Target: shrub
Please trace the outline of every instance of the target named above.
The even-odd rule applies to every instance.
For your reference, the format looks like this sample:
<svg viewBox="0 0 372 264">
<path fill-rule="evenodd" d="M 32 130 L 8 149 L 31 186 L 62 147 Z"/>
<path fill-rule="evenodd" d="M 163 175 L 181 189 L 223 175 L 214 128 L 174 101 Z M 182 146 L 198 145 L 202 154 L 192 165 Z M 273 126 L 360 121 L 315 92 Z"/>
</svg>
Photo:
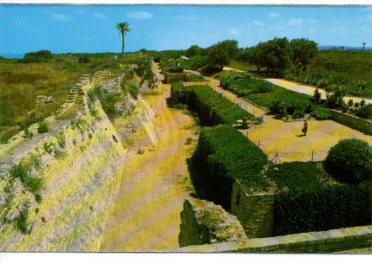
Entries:
<svg viewBox="0 0 372 264">
<path fill-rule="evenodd" d="M 37 177 L 31 177 L 27 171 L 27 169 L 21 162 L 20 164 L 14 165 L 11 167 L 10 172 L 10 176 L 13 178 L 18 178 L 21 182 L 25 188 L 27 188 L 30 192 L 35 193 L 41 190 L 43 182 L 41 178 Z"/>
<path fill-rule="evenodd" d="M 314 109 L 312 113 L 313 117 L 319 120 L 333 119 L 332 118 L 332 113 L 329 109 L 322 107 L 318 107 Z"/>
<path fill-rule="evenodd" d="M 186 82 L 189 81 L 189 82 L 196 81 L 200 81 L 204 80 L 204 77 L 201 75 L 191 73 L 187 73 L 184 72 L 180 73 L 166 73 L 165 78 L 166 83 Z"/>
<path fill-rule="evenodd" d="M 30 52 L 25 54 L 23 60 L 25 62 L 46 62 L 50 61 L 53 57 L 52 53 L 50 51 L 46 50 L 40 50 L 42 51 Z"/>
<path fill-rule="evenodd" d="M 50 143 L 46 142 L 43 144 L 43 148 L 45 151 L 46 152 L 49 154 L 53 151 L 53 143 Z"/>
<path fill-rule="evenodd" d="M 356 184 L 364 180 L 370 180 L 372 169 L 372 148 L 368 144 L 368 143 L 358 139 L 345 139 L 347 140 L 342 140 L 337 144 L 331 148 L 325 161 L 325 167 L 328 172 L 338 181 L 352 184 Z"/>
<path fill-rule="evenodd" d="M 169 68 L 168 71 L 172 73 L 179 73 L 183 72 L 184 68 L 183 70 L 183 67 L 179 66 L 173 66 Z"/>
<path fill-rule="evenodd" d="M 29 131 L 29 128 L 26 128 L 24 131 L 24 136 L 22 137 L 27 138 L 29 138 L 27 139 L 32 138 L 33 134 L 33 133 Z"/>
<path fill-rule="evenodd" d="M 82 56 L 81 56 L 78 58 L 78 62 L 81 63 L 89 63 L 91 61 L 89 57 L 87 56 L 89 55 L 84 55 Z"/>
<path fill-rule="evenodd" d="M 220 125 L 214 127 L 202 129 L 200 135 L 197 148 L 192 158 L 192 166 L 200 173 L 192 175 L 192 178 L 195 188 L 200 195 L 206 197 L 216 203 L 222 205 L 225 209 L 229 210 L 231 201 L 232 185 L 234 180 L 238 180 L 248 188 L 259 190 L 266 189 L 268 185 L 261 173 L 262 168 L 267 162 L 267 156 L 253 143 L 239 132 L 230 126 L 224 125 Z"/>
<path fill-rule="evenodd" d="M 178 84 L 176 85 L 172 85 L 171 98 L 174 103 L 183 103 L 188 105 L 190 109 L 198 113 L 202 125 L 206 125 L 209 126 L 219 124 L 235 124 L 237 120 L 246 118 L 252 120 L 256 120 L 253 116 L 239 107 L 235 105 L 208 86 L 203 86 L 181 87 L 183 86 Z"/>
<path fill-rule="evenodd" d="M 66 138 L 64 133 L 62 132 L 58 134 L 57 135 L 57 141 L 60 148 L 64 148 L 66 145 Z"/>
<path fill-rule="evenodd" d="M 49 128 L 46 122 L 45 121 L 44 119 L 42 122 L 41 120 L 38 124 L 38 133 L 45 133 L 49 131 Z"/>
<path fill-rule="evenodd" d="M 25 234 L 29 234 L 31 231 L 28 226 L 28 220 L 29 206 L 30 208 L 29 202 L 25 202 L 23 205 L 23 209 L 20 211 L 19 215 L 15 218 L 15 222 L 17 227 L 21 233 Z"/>
<path fill-rule="evenodd" d="M 202 74 L 205 75 L 211 75 L 221 71 L 222 69 L 219 65 L 215 64 L 210 64 L 203 66 L 201 69 Z"/>
<path fill-rule="evenodd" d="M 138 98 L 139 90 L 139 86 L 133 83 L 129 83 L 129 84 L 125 86 L 125 87 L 130 94 L 134 99 L 137 99 Z"/>
<path fill-rule="evenodd" d="M 356 110 L 356 115 L 359 117 L 367 119 L 371 119 L 372 117 L 372 104 L 367 104 L 369 105 L 363 105 L 363 106 L 361 105 L 359 109 Z"/>
</svg>

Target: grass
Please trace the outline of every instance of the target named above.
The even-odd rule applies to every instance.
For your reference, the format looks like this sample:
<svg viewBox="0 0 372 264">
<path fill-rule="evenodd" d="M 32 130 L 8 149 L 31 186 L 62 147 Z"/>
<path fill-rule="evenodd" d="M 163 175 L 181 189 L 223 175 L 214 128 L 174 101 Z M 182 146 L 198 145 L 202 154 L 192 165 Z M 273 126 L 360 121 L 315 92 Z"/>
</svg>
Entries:
<svg viewBox="0 0 372 264">
<path fill-rule="evenodd" d="M 320 87 L 332 84 L 341 85 L 345 90 L 349 94 L 363 97 L 372 98 L 372 76 L 370 70 L 372 66 L 372 51 L 351 51 L 329 50 L 327 51 L 320 51 L 311 61 L 306 71 L 298 73 L 294 72 L 287 74 L 287 78 Z"/>
<path fill-rule="evenodd" d="M 66 98 L 72 85 L 77 82 L 81 75 L 85 73 L 91 73 L 103 69 L 109 69 L 112 71 L 120 71 L 119 61 L 113 60 L 111 55 L 100 54 L 96 55 L 89 55 L 90 59 L 90 63 L 81 63 L 68 61 L 68 57 L 76 55 L 59 55 L 47 62 L 42 62 L 26 63 L 21 60 L 11 59 L 13 60 L 6 59 L 0 60 L 0 143 L 4 143 L 13 135 L 20 130 L 15 127 L 21 123 L 21 131 L 30 125 L 28 119 L 33 120 L 29 116 L 30 111 L 34 113 L 34 123 L 39 121 L 49 114 L 54 112 L 62 105 Z M 53 96 L 53 101 L 36 108 L 36 95 Z"/>
</svg>

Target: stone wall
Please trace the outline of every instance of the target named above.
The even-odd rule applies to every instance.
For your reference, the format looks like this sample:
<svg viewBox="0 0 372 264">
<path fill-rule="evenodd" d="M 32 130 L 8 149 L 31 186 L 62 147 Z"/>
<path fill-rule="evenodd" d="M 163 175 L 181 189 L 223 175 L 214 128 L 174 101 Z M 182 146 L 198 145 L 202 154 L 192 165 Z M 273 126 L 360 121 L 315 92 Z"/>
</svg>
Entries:
<svg viewBox="0 0 372 264">
<path fill-rule="evenodd" d="M 210 252 L 214 253 L 219 252 L 241 252 L 252 253 L 257 252 L 288 253 L 316 253 L 339 252 L 346 252 L 351 253 L 356 252 L 371 253 L 372 241 L 372 225 L 367 226 L 362 226 L 337 229 L 319 232 L 312 232 L 265 238 L 250 239 L 244 242 L 227 242 L 207 245 L 191 246 L 179 249 L 178 252 Z"/>
<path fill-rule="evenodd" d="M 224 242 L 222 241 L 244 241 L 247 239 L 243 229 L 236 217 L 226 212 L 222 207 L 211 202 L 190 197 L 185 200 L 183 210 L 181 213 L 181 221 L 179 239 L 179 243 L 181 247 L 191 245 L 197 245 Z"/>
<path fill-rule="evenodd" d="M 263 237 L 268 237 L 273 235 L 273 229 L 274 201 L 275 195 L 273 191 L 271 191 L 253 194 L 248 194 L 236 180 L 233 184 L 233 188 L 231 202 L 231 213 L 237 217 L 243 227 L 248 238 Z"/>
</svg>

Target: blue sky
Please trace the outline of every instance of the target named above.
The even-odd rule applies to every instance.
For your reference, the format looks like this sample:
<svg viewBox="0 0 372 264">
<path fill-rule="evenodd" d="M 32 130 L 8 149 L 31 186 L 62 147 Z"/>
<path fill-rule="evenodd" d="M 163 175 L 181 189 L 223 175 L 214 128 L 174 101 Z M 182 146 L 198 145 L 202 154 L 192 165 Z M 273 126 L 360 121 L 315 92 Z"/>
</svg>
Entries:
<svg viewBox="0 0 372 264">
<path fill-rule="evenodd" d="M 367 46 L 372 46 L 372 6 L 315 6 L 311 7 L 301 6 L 204 6 L 170 5 L 0 5 L 0 54 L 18 54 L 33 50 L 48 49 L 56 53 L 67 52 L 87 52 L 120 51 L 120 37 L 114 26 L 118 21 L 128 21 L 132 29 L 126 39 L 126 50 L 133 51 L 143 48 L 160 50 L 165 49 L 177 49 L 186 48 L 193 44 L 197 44 L 204 47 L 224 39 L 237 39 L 241 47 L 249 46 L 276 37 L 298 38 L 303 37 L 314 40 L 321 45 L 336 45 L 360 47 L 362 42 L 367 42 Z"/>
</svg>

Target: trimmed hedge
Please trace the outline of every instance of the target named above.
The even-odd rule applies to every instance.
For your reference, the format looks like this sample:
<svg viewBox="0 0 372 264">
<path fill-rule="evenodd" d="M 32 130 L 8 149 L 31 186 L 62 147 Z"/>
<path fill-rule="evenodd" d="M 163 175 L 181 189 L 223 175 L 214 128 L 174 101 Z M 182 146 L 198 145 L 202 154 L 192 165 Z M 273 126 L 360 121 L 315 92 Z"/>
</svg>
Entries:
<svg viewBox="0 0 372 264">
<path fill-rule="evenodd" d="M 232 191 L 232 185 L 234 180 L 238 180 L 248 188 L 259 190 L 266 190 L 269 186 L 261 173 L 264 165 L 268 162 L 266 154 L 247 138 L 230 126 L 224 125 L 221 125 L 209 128 L 203 128 L 201 131 L 197 148 L 192 158 L 192 162 L 193 168 L 199 173 L 193 175 L 192 179 L 195 188 L 199 195 L 223 206 L 226 210 L 230 210 Z"/>
<path fill-rule="evenodd" d="M 187 82 L 200 81 L 204 80 L 204 77 L 201 75 L 190 73 L 182 72 L 178 73 L 174 73 L 168 72 L 165 75 L 165 82 L 169 84 L 171 83 L 182 82 Z"/>
<path fill-rule="evenodd" d="M 319 105 L 314 105 L 311 101 L 311 96 L 295 92 L 289 90 L 273 84 L 261 79 L 253 78 L 244 73 L 228 72 L 229 73 L 222 74 L 220 79 L 222 86 L 240 96 L 269 109 L 271 113 L 279 117 L 283 117 L 287 115 L 291 115 L 296 118 L 303 117 L 305 113 L 311 114 L 318 119 L 330 119 L 332 116 L 329 110 Z"/>
<path fill-rule="evenodd" d="M 228 100 L 208 86 L 199 86 L 183 87 L 182 84 L 173 84 L 171 91 L 171 99 L 173 103 L 180 103 L 187 104 L 190 108 L 192 110 L 198 113 L 202 125 L 211 126 L 219 124 L 227 124 L 231 125 L 235 124 L 237 120 L 247 118 L 245 119 L 255 120 L 255 117 Z"/>
<path fill-rule="evenodd" d="M 332 114 L 332 119 L 337 122 L 344 125 L 362 132 L 368 135 L 372 135 L 372 122 L 369 120 L 356 117 L 346 113 L 342 113 L 335 110 L 330 110 Z"/>
<path fill-rule="evenodd" d="M 327 230 L 344 227 L 371 224 L 371 204 L 370 195 L 371 187 L 370 183 L 365 181 L 358 186 L 355 186 L 333 182 L 322 168 L 320 163 L 306 162 L 291 162 L 278 165 L 268 171 L 267 176 L 273 181 L 279 189 L 274 201 L 274 210 L 273 235 L 283 235 L 293 233 Z"/>
<path fill-rule="evenodd" d="M 284 234 L 326 230 L 352 226 L 371 225 L 371 203 L 370 196 L 371 192 L 370 183 L 359 186 L 343 185 L 336 185 L 324 187 L 320 189 L 315 189 L 311 192 L 297 193 L 290 192 L 282 195 L 275 201 L 274 220 L 274 226 L 275 228 L 274 235 L 284 235 Z"/>
</svg>

